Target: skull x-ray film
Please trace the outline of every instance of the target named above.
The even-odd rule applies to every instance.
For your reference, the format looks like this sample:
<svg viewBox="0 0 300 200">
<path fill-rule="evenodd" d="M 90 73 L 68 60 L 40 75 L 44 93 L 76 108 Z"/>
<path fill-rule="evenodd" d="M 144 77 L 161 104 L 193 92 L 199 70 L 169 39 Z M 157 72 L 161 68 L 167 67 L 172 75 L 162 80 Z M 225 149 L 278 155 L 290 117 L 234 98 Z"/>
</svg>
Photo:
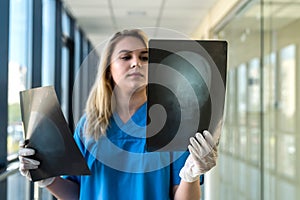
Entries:
<svg viewBox="0 0 300 200">
<path fill-rule="evenodd" d="M 196 132 L 203 132 L 203 130 L 210 130 L 217 145 L 220 137 L 223 121 L 223 117 L 226 83 L 227 57 L 227 42 L 223 41 L 209 40 L 205 41 L 201 40 L 162 40 L 154 39 L 149 41 L 149 52 L 148 83 L 147 96 L 148 94 L 147 113 L 147 151 L 177 151 L 186 150 L 189 143 L 189 138 L 194 136 Z"/>
</svg>

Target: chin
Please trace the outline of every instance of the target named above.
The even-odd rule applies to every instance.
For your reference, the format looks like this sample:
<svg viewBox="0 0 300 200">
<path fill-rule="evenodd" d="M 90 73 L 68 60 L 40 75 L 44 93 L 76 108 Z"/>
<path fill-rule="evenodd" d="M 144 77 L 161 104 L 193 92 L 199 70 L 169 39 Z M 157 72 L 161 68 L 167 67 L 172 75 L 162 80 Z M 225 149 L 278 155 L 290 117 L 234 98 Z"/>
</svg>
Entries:
<svg viewBox="0 0 300 200">
<path fill-rule="evenodd" d="M 146 90 L 146 88 L 147 84 L 145 83 L 141 84 L 137 84 L 132 87 L 132 91 L 134 92 L 143 91 L 141 90 Z"/>
</svg>

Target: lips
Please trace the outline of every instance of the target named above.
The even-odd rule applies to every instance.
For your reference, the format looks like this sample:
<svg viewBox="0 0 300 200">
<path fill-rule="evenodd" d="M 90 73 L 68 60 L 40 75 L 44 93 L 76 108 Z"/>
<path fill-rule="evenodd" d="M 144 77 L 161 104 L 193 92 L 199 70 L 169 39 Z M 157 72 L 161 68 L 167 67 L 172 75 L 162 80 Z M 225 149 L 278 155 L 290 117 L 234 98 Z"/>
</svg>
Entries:
<svg viewBox="0 0 300 200">
<path fill-rule="evenodd" d="M 130 76 L 138 76 L 143 77 L 144 75 L 138 72 L 134 72 L 127 75 Z"/>
</svg>

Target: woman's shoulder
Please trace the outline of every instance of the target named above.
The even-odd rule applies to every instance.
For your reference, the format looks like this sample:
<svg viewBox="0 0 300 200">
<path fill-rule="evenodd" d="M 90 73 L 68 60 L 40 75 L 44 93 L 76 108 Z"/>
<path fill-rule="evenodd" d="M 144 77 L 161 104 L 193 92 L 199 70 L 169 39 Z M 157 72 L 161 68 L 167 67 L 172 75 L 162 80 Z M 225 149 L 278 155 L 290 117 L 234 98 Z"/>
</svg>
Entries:
<svg viewBox="0 0 300 200">
<path fill-rule="evenodd" d="M 83 132 L 86 121 L 86 116 L 85 114 L 81 116 L 76 125 L 75 134 L 79 134 Z"/>
<path fill-rule="evenodd" d="M 83 114 L 80 118 L 77 124 L 77 126 L 81 126 L 80 127 L 84 126 L 84 125 L 86 121 L 86 114 Z"/>
</svg>

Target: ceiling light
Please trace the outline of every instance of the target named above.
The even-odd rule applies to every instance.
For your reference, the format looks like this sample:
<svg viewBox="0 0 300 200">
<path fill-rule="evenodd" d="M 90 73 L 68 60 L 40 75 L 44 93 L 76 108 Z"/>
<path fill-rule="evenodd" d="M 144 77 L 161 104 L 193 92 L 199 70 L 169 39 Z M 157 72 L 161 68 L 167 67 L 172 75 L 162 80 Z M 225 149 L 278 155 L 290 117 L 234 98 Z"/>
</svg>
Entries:
<svg viewBox="0 0 300 200">
<path fill-rule="evenodd" d="M 146 11 L 129 11 L 128 10 L 127 15 L 132 16 L 140 16 L 138 17 L 142 16 L 145 16 L 146 15 Z"/>
</svg>

